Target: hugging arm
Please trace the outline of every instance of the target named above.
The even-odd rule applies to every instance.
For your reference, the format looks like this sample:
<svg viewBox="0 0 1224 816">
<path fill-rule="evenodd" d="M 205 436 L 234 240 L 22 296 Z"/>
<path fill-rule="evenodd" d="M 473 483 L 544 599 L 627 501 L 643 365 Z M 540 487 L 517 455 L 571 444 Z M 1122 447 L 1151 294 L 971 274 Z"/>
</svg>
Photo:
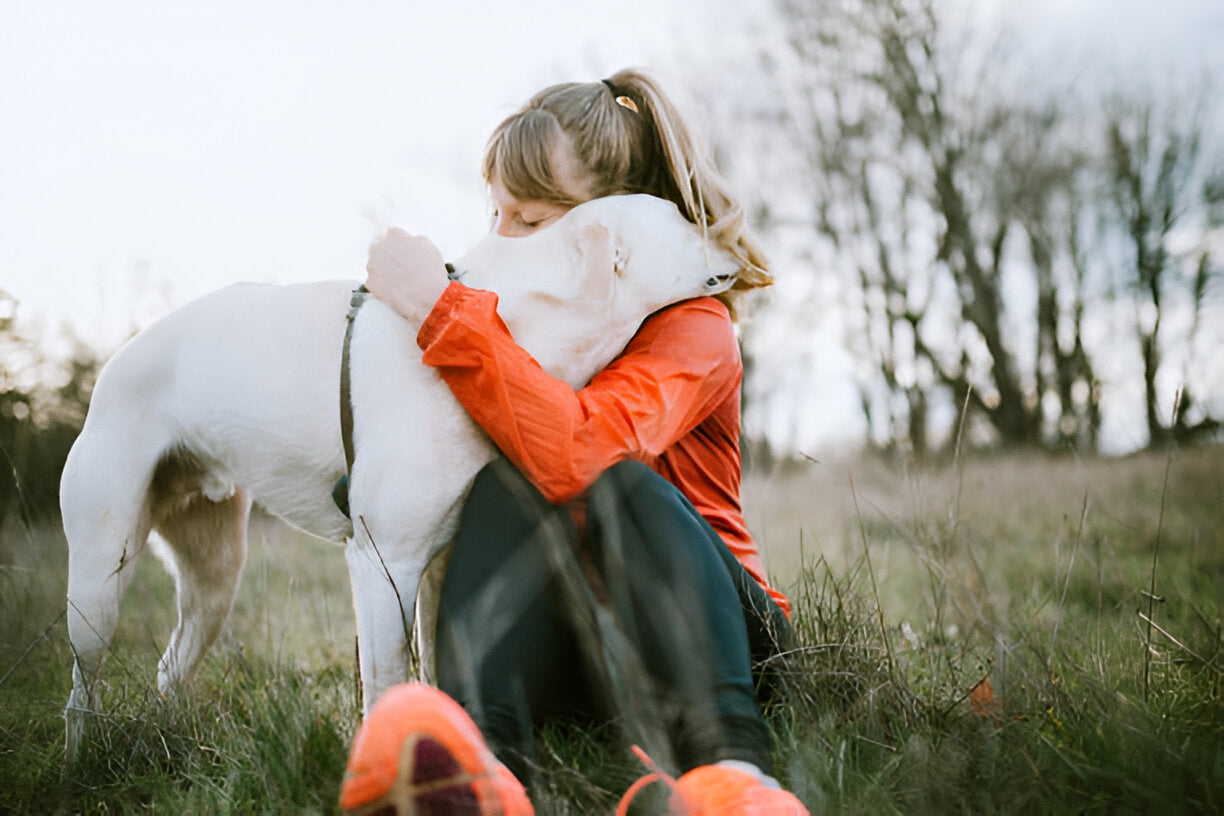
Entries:
<svg viewBox="0 0 1224 816">
<path fill-rule="evenodd" d="M 417 336 L 425 364 L 435 367 L 458 399 L 504 453 L 551 502 L 565 502 L 582 492 L 608 467 L 627 458 L 648 459 L 661 453 L 692 429 L 738 387 L 742 375 L 738 348 L 725 306 L 710 297 L 687 301 L 649 317 L 621 355 L 579 390 L 549 375 L 514 340 L 496 312 L 497 298 L 493 293 L 452 284 L 439 300 Z"/>
</svg>

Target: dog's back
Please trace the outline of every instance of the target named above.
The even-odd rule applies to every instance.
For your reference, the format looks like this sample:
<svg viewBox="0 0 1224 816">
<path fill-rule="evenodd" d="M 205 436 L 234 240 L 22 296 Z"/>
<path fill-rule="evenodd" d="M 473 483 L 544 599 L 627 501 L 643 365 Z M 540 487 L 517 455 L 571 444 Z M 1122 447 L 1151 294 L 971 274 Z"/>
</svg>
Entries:
<svg viewBox="0 0 1224 816">
<path fill-rule="evenodd" d="M 132 339 L 103 369 L 93 396 L 86 424 L 70 455 L 61 498 L 67 514 L 76 506 L 73 473 L 90 463 L 111 458 L 111 447 L 139 448 L 143 460 L 136 473 L 119 469 L 112 477 L 135 483 L 150 477 L 158 461 L 177 462 L 178 494 L 194 484 L 182 477 L 193 473 L 195 488 L 216 501 L 239 485 L 257 489 L 254 498 L 284 520 L 322 537 L 342 541 L 348 521 L 326 501 L 316 501 L 315 492 L 326 496 L 345 466 L 339 441 L 338 384 L 344 317 L 353 282 L 331 281 L 288 286 L 237 283 L 182 307 Z M 166 482 L 156 492 L 176 492 L 176 485 Z"/>
</svg>

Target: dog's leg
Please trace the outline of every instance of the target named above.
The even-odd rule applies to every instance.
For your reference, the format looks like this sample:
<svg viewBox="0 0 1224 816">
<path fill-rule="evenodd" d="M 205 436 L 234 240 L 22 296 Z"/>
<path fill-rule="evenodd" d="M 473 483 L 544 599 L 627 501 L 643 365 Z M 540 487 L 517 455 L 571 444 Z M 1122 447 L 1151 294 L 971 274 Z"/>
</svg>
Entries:
<svg viewBox="0 0 1224 816">
<path fill-rule="evenodd" d="M 83 742 L 88 715 L 101 712 L 99 676 L 104 656 L 118 623 L 120 602 L 134 572 L 131 566 L 145 548 L 150 528 L 148 489 L 157 454 L 146 451 L 144 455 L 126 440 L 128 447 L 100 445 L 98 438 L 82 435 L 73 449 L 64 471 L 61 488 L 61 509 L 69 553 L 66 619 L 70 644 L 73 654 L 72 689 L 65 708 L 67 759 L 75 761 Z"/>
<path fill-rule="evenodd" d="M 382 693 L 392 686 L 408 679 L 410 667 L 409 638 L 412 631 L 414 604 L 423 566 L 420 560 L 385 557 L 397 550 L 392 545 L 383 549 L 372 543 L 364 532 L 359 531 L 348 544 L 345 551 L 352 585 L 359 646 L 360 675 L 362 687 L 363 713 L 367 712 Z"/>
<path fill-rule="evenodd" d="M 420 681 L 431 684 L 436 684 L 436 660 L 434 646 L 436 635 L 437 621 L 442 585 L 450 557 L 450 546 L 446 546 L 430 561 L 422 575 L 416 601 L 416 625 L 414 633 L 418 659 L 418 673 Z"/>
<path fill-rule="evenodd" d="M 247 547 L 247 527 L 251 503 L 246 491 L 238 488 L 230 498 L 213 501 L 200 494 L 184 508 L 158 521 L 157 530 L 167 542 L 174 563 L 166 565 L 175 575 L 179 619 L 158 667 L 158 688 L 164 694 L 174 694 L 190 681 L 205 653 L 215 640 L 231 610 L 245 560 Z"/>
</svg>

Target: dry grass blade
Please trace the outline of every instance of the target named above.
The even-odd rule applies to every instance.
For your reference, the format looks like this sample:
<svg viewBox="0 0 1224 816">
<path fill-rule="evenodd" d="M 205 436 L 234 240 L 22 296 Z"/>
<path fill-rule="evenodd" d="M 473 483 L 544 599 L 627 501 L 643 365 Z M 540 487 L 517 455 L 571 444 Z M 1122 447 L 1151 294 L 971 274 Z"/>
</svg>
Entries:
<svg viewBox="0 0 1224 816">
<path fill-rule="evenodd" d="M 1166 463 L 1161 495 L 1157 527 L 1153 543 L 1149 587 L 1147 591 L 1147 613 L 1146 620 L 1148 625 L 1145 637 L 1143 682 L 1143 693 L 1145 702 L 1149 699 L 1150 689 L 1151 661 L 1153 654 L 1151 641 L 1156 593 L 1156 580 L 1158 560 L 1168 492 L 1169 477 L 1175 448 L 1172 443 L 1166 458 Z M 1172 426 L 1176 426 L 1183 392 L 1179 389 L 1175 395 Z"/>
<path fill-rule="evenodd" d="M 1140 610 L 1138 614 L 1139 618 L 1147 623 L 1150 629 L 1154 629 L 1172 643 L 1197 661 L 1204 667 L 1224 677 L 1224 668 L 1216 665 L 1213 661 L 1203 657 L 1154 621 L 1154 620 Z"/>
<path fill-rule="evenodd" d="M 880 636 L 884 646 L 888 662 L 888 672 L 891 680 L 896 681 L 896 663 L 884 618 L 883 607 L 880 597 L 879 588 L 872 562 L 866 529 L 859 505 L 857 489 L 855 489 L 853 475 L 848 475 L 848 481 L 853 501 L 861 539 L 863 556 L 868 570 L 874 601 Z"/>
<path fill-rule="evenodd" d="M 1051 637 L 1049 651 L 1047 659 L 1047 677 L 1051 679 L 1054 675 L 1054 663 L 1058 636 L 1060 627 L 1063 622 L 1067 596 L 1076 559 L 1081 544 L 1089 506 L 1088 495 L 1084 494 L 1079 524 L 1077 528 L 1074 546 L 1069 561 Z"/>
</svg>

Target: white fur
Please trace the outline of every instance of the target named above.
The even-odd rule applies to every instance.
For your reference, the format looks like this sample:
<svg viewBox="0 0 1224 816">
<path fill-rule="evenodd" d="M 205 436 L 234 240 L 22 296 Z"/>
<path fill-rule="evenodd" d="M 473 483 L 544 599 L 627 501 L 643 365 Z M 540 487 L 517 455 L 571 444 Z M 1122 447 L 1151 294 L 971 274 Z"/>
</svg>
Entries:
<svg viewBox="0 0 1224 816">
<path fill-rule="evenodd" d="M 408 627 L 423 569 L 453 535 L 461 502 L 475 475 L 495 451 L 432 368 L 421 365 L 415 327 L 373 299 L 360 310 L 354 328 L 351 359 L 355 451 L 350 494 L 354 525 L 334 506 L 330 490 L 345 470 L 338 412 L 341 349 L 352 282 L 334 281 L 288 286 L 237 284 L 186 305 L 135 337 L 103 368 L 84 427 L 68 458 L 61 483 L 61 506 L 69 548 L 68 627 L 74 655 L 73 688 L 66 707 L 68 755 L 74 756 L 81 743 L 86 713 L 100 711 L 98 675 L 134 561 L 155 529 L 166 542 L 164 560 L 176 579 L 179 619 L 158 669 L 159 689 L 172 694 L 189 680 L 229 614 L 245 558 L 247 518 L 252 501 L 289 523 L 321 538 L 346 544 L 360 646 L 360 673 L 366 706 L 409 673 Z M 521 238 L 486 237 L 455 265 L 463 284 L 499 292 L 499 313 L 518 341 L 553 375 L 578 388 L 617 354 L 647 314 L 675 301 L 724 290 L 732 284 L 736 262 L 709 247 L 671 204 L 649 196 L 622 196 L 584 203 L 546 230 Z"/>
</svg>

